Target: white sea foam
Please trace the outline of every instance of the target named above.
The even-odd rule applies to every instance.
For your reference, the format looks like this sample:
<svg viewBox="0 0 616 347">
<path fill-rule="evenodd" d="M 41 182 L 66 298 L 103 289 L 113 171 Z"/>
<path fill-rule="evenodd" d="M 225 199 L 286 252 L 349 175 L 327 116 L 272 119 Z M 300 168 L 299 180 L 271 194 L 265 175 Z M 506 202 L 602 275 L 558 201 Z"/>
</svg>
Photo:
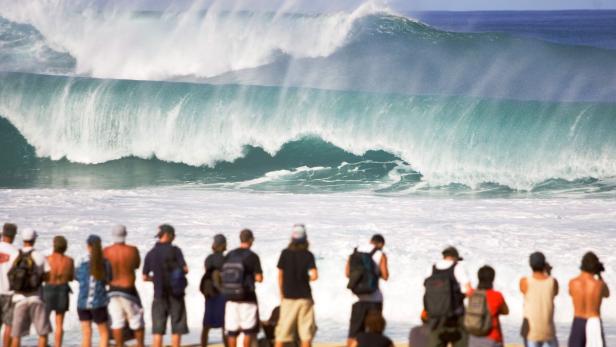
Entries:
<svg viewBox="0 0 616 347">
<path fill-rule="evenodd" d="M 125 223 L 129 229 L 129 241 L 138 245 L 143 254 L 153 245 L 156 226 L 164 222 L 174 223 L 178 232 L 177 242 L 183 249 L 191 269 L 188 299 L 189 324 L 192 328 L 191 340 L 197 341 L 203 312 L 203 302 L 197 286 L 213 235 L 220 232 L 226 234 L 232 247 L 237 246 L 237 232 L 244 227 L 251 227 L 256 233 L 255 251 L 260 254 L 265 271 L 265 282 L 258 286 L 261 312 L 266 316 L 277 303 L 276 263 L 279 252 L 287 245 L 290 225 L 299 222 L 307 223 L 312 248 L 321 273 L 320 280 L 313 285 L 319 326 L 318 341 L 343 340 L 353 298 L 345 287 L 343 272 L 345 258 L 355 245 L 366 242 L 372 233 L 382 232 L 387 240 L 386 251 L 390 257 L 391 281 L 383 285 L 385 296 L 385 315 L 389 322 L 388 333 L 398 340 L 404 340 L 410 326 L 418 322 L 423 290 L 422 283 L 429 264 L 439 257 L 440 249 L 449 244 L 457 245 L 465 259 L 464 264 L 472 278 L 480 266 L 487 263 L 497 268 L 496 288 L 503 292 L 511 309 L 511 315 L 502 319 L 507 340 L 513 343 L 520 340 L 517 333 L 521 321 L 522 299 L 518 291 L 518 278 L 528 273 L 527 256 L 532 251 L 543 250 L 551 262 L 562 289 L 556 301 L 556 318 L 561 342 L 566 341 L 573 310 L 566 289 L 568 279 L 576 274 L 581 256 L 587 250 L 595 250 L 606 266 L 605 278 L 612 289 L 616 288 L 616 257 L 614 253 L 616 229 L 616 201 L 584 199 L 491 199 L 425 199 L 342 194 L 317 195 L 267 194 L 194 190 L 179 187 L 128 191 L 72 190 L 0 190 L 0 220 L 17 222 L 21 227 L 31 226 L 41 231 L 40 248 L 49 249 L 52 237 L 60 233 L 66 235 L 70 242 L 69 253 L 74 256 L 81 255 L 87 234 L 98 233 L 108 242 L 110 228 L 116 223 Z M 602 308 L 609 346 L 616 343 L 616 300 L 608 299 Z M 69 312 L 68 335 L 74 345 L 78 340 L 78 324 L 75 312 Z M 151 302 L 152 286 L 138 281 L 138 287 L 146 303 Z M 146 318 L 150 306 L 146 304 Z"/>
<path fill-rule="evenodd" d="M 318 15 L 292 15 L 281 12 L 287 9 L 283 6 L 276 13 L 251 13 L 238 10 L 230 11 L 225 1 L 213 1 L 205 15 L 200 1 L 195 1 L 191 9 L 179 13 L 170 10 L 161 14 L 136 14 L 124 8 L 120 10 L 112 7 L 101 7 L 82 0 L 26 1 L 0 0 L 0 15 L 15 22 L 30 24 L 40 31 L 52 48 L 69 53 L 76 59 L 76 73 L 93 77 L 156 80 L 187 76 L 201 78 L 210 77 L 227 72 L 257 67 L 271 62 L 282 54 L 296 58 L 321 57 L 329 55 L 345 43 L 348 34 L 357 19 L 371 14 L 387 11 L 385 7 L 369 2 L 361 5 L 352 11 Z"/>
</svg>

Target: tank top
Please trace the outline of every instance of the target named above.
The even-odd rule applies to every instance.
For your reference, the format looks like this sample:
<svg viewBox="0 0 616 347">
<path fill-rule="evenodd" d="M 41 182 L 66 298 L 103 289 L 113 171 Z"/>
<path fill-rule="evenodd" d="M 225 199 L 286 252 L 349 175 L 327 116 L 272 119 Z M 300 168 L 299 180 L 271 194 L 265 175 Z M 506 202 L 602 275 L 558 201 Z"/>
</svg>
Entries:
<svg viewBox="0 0 616 347">
<path fill-rule="evenodd" d="M 555 329 L 553 317 L 554 315 L 554 279 L 550 277 L 540 280 L 530 276 L 526 278 L 527 282 L 527 291 L 524 297 L 524 317 L 528 320 L 529 328 L 527 339 L 531 341 L 547 341 L 552 340 L 555 336 Z"/>
<path fill-rule="evenodd" d="M 358 295 L 358 300 L 365 302 L 372 302 L 383 303 L 383 295 L 381 291 L 380 286 L 375 292 L 368 294 L 364 294 Z M 382 250 L 376 250 L 372 257 L 373 262 L 376 264 L 376 273 L 379 277 L 379 283 L 380 281 L 380 265 L 383 254 Z M 365 252 L 373 251 L 371 249 Z M 361 250 L 364 251 L 366 250 Z"/>
</svg>

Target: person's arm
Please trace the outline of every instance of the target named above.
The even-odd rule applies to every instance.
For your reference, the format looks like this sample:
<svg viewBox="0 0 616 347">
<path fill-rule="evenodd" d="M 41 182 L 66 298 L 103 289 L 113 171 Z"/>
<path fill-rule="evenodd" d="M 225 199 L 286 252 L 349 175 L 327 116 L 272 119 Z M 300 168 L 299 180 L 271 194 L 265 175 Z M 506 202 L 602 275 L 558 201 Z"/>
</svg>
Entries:
<svg viewBox="0 0 616 347">
<path fill-rule="evenodd" d="M 75 278 L 75 270 L 74 261 L 73 259 L 69 257 L 69 263 L 68 280 L 69 282 L 74 280 Z"/>
<path fill-rule="evenodd" d="M 345 275 L 348 279 L 350 276 L 350 257 L 349 257 L 346 262 L 345 269 Z"/>
<path fill-rule="evenodd" d="M 143 280 L 143 281 L 148 282 L 154 281 L 152 276 L 150 276 L 151 269 L 151 265 L 150 254 L 148 253 L 145 258 L 144 261 L 144 265 L 142 270 Z"/>
<path fill-rule="evenodd" d="M 255 276 L 255 282 L 260 283 L 262 283 L 264 279 L 263 274 L 263 273 L 259 257 L 256 254 L 254 255 L 255 259 L 255 266 L 254 270 Z"/>
<path fill-rule="evenodd" d="M 503 302 L 500 308 L 499 314 L 502 315 L 508 315 L 510 311 L 509 310 L 508 306 L 506 302 L 503 297 Z"/>
<path fill-rule="evenodd" d="M 279 269 L 278 272 L 278 282 L 280 297 L 282 300 L 284 297 L 283 285 L 284 277 L 284 271 L 281 269 Z"/>
<path fill-rule="evenodd" d="M 609 298 L 610 296 L 610 291 L 608 287 L 606 282 L 602 280 L 601 280 L 603 288 L 602 289 L 602 294 L 603 298 Z"/>
<path fill-rule="evenodd" d="M 389 277 L 388 260 L 388 259 L 385 253 L 382 253 L 382 255 L 379 266 L 380 268 L 380 274 L 382 279 L 386 281 L 387 281 Z"/>
<path fill-rule="evenodd" d="M 554 278 L 554 294 L 553 294 L 555 298 L 559 293 L 559 285 L 558 281 Z"/>
<path fill-rule="evenodd" d="M 187 274 L 189 271 L 187 264 L 185 261 L 183 254 L 180 248 L 178 247 L 176 247 L 177 253 L 177 258 L 178 262 L 181 266 L 184 273 Z"/>
<path fill-rule="evenodd" d="M 141 265 L 141 260 L 140 253 L 137 247 L 135 247 L 135 256 L 136 260 L 135 265 L 135 270 L 139 269 L 139 268 Z"/>
<path fill-rule="evenodd" d="M 527 279 L 525 277 L 520 279 L 519 286 L 520 291 L 522 294 L 526 294 L 528 288 Z"/>
<path fill-rule="evenodd" d="M 318 270 L 315 268 L 309 270 L 309 280 L 312 281 L 316 281 L 318 278 Z"/>
</svg>

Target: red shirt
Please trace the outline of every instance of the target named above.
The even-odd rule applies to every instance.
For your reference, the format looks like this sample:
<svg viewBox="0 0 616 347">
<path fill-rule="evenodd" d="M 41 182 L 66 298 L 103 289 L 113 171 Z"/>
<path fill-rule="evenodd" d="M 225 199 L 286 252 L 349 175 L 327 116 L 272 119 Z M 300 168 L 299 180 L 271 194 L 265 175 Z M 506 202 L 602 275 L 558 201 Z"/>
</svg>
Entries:
<svg viewBox="0 0 616 347">
<path fill-rule="evenodd" d="M 500 292 L 490 289 L 486 291 L 488 309 L 491 315 L 492 319 L 492 330 L 486 337 L 494 341 L 501 343 L 503 342 L 503 337 L 500 324 L 499 316 L 502 309 L 505 304 L 505 301 L 503 296 Z"/>
</svg>

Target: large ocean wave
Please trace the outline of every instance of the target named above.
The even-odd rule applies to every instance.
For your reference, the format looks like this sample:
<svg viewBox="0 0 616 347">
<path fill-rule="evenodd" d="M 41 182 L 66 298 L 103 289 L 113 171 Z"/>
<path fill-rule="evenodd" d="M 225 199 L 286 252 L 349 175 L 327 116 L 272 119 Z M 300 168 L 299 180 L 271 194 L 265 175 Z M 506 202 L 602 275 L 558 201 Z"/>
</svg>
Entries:
<svg viewBox="0 0 616 347">
<path fill-rule="evenodd" d="M 392 191 L 438 187 L 520 191 L 552 189 L 612 190 L 616 171 L 616 51 L 583 46 L 562 45 L 497 33 L 455 33 L 442 31 L 369 3 L 349 12 L 314 15 L 216 10 L 176 12 L 137 12 L 105 11 L 88 7 L 70 7 L 71 1 L 0 2 L 0 116 L 5 117 L 2 186 L 27 185 L 29 176 L 44 184 L 80 185 L 108 176 L 131 176 L 124 184 L 112 179 L 113 186 L 192 182 L 238 187 L 310 191 L 357 189 Z"/>
<path fill-rule="evenodd" d="M 99 164 L 127 157 L 150 158 L 197 167 L 223 168 L 220 163 L 234 163 L 247 155 L 247 146 L 260 149 L 265 156 L 241 169 L 249 172 L 244 178 L 259 176 L 265 171 L 292 170 L 298 167 L 338 167 L 348 162 L 356 163 L 372 159 L 364 156 L 371 151 L 387 153 L 375 160 L 384 168 L 378 176 L 366 180 L 389 179 L 393 168 L 408 165 L 410 175 L 432 186 L 455 184 L 478 187 L 485 183 L 492 183 L 518 190 L 530 190 L 548 180 L 608 179 L 616 176 L 616 105 L 607 103 L 518 101 L 457 97 L 416 96 L 290 88 L 139 81 L 109 80 L 3 72 L 0 76 L 0 111 L 34 148 L 36 156 L 85 164 Z M 285 145 L 298 141 L 302 145 L 290 155 L 289 162 L 271 165 Z"/>
</svg>

